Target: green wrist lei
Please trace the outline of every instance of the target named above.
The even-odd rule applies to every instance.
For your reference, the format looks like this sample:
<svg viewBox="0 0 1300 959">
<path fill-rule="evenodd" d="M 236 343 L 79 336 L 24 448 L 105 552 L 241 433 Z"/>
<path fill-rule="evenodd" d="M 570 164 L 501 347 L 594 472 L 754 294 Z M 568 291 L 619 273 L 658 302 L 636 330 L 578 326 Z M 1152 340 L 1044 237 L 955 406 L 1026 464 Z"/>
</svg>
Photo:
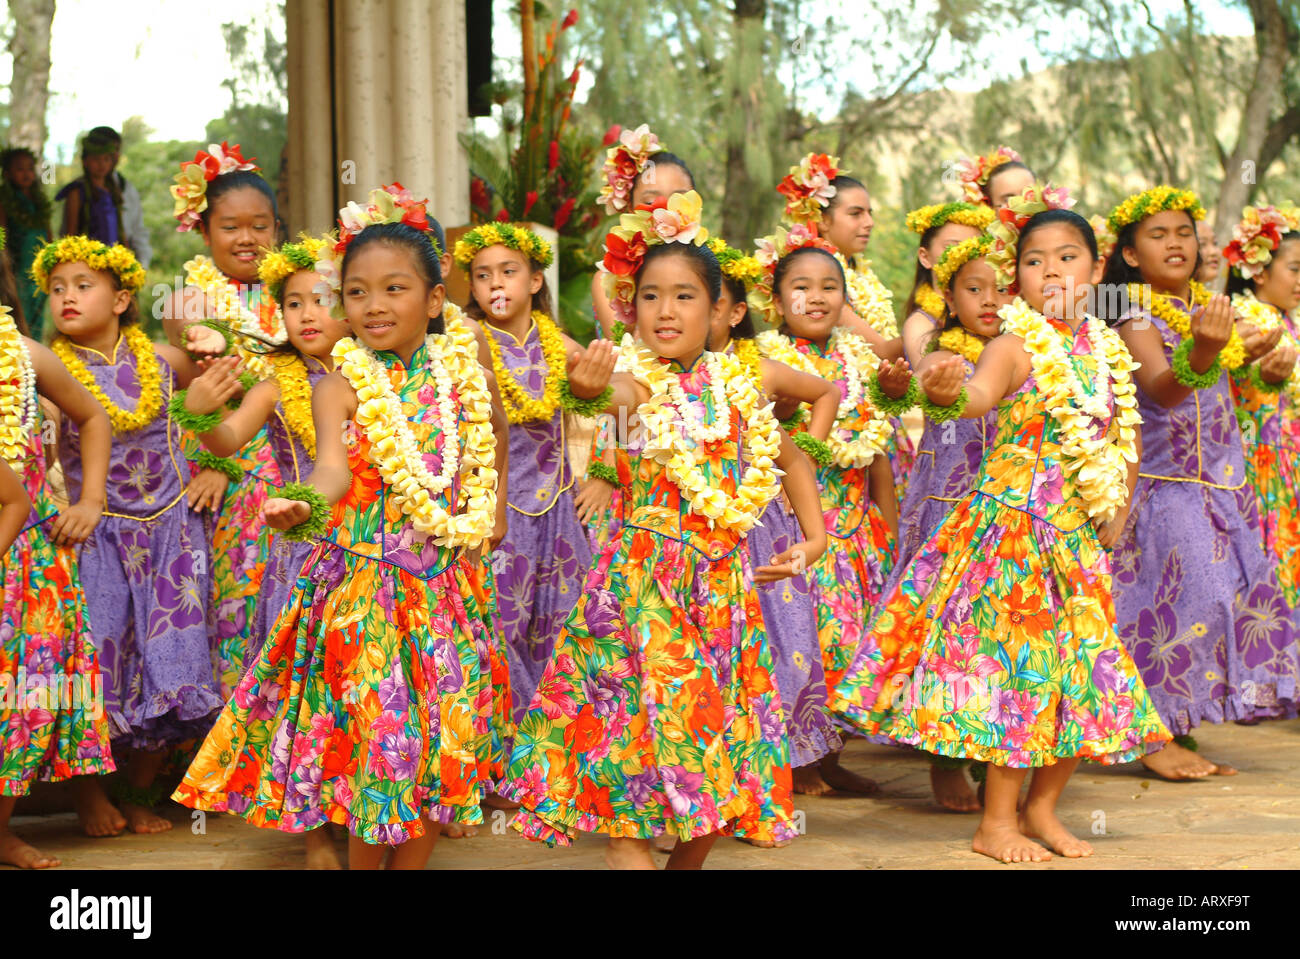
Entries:
<svg viewBox="0 0 1300 959">
<path fill-rule="evenodd" d="M 186 332 L 191 328 L 195 326 L 202 326 L 214 330 L 222 335 L 225 342 L 225 349 L 222 355 L 228 354 L 235 342 L 235 334 L 225 326 L 214 320 L 204 320 L 198 322 L 189 324 L 184 328 Z M 187 353 L 192 356 L 195 355 L 187 349 Z"/>
<path fill-rule="evenodd" d="M 878 371 L 866 381 L 867 390 L 872 403 L 877 409 L 889 416 L 894 417 L 900 416 L 917 405 L 920 400 L 921 391 L 915 376 L 910 379 L 907 391 L 903 397 L 897 399 L 887 396 L 880 385 Z"/>
<path fill-rule="evenodd" d="M 805 431 L 794 435 L 792 439 L 793 443 L 810 457 L 820 467 L 826 467 L 832 465 L 833 457 L 829 448 L 826 443 L 817 439 Z"/>
<path fill-rule="evenodd" d="M 213 469 L 222 473 L 233 483 L 239 483 L 244 478 L 244 470 L 236 460 L 217 456 L 205 449 L 200 449 L 195 460 L 197 466 L 201 469 Z"/>
<path fill-rule="evenodd" d="M 603 412 L 607 406 L 613 394 L 613 386 L 607 386 L 598 396 L 588 399 L 581 399 L 572 394 L 566 379 L 560 386 L 560 404 L 563 409 L 581 416 L 595 416 Z"/>
<path fill-rule="evenodd" d="M 219 410 L 204 414 L 192 413 L 185 408 L 187 390 L 179 390 L 174 392 L 168 406 L 168 413 L 173 422 L 183 429 L 195 433 L 204 433 L 214 429 L 222 422 L 222 416 Z"/>
<path fill-rule="evenodd" d="M 587 472 L 589 477 L 602 480 L 616 487 L 621 486 L 617 469 L 599 461 L 594 461 L 588 464 Z"/>
<path fill-rule="evenodd" d="M 967 389 L 963 387 L 956 401 L 951 406 L 942 406 L 934 403 L 922 392 L 919 405 L 924 415 L 933 422 L 940 423 L 959 418 L 966 407 L 969 399 Z"/>
<path fill-rule="evenodd" d="M 239 374 L 239 379 L 244 395 L 260 382 L 256 376 L 248 371 L 244 371 Z M 233 396 L 226 402 L 226 409 L 233 411 L 239 409 L 242 402 L 242 396 Z"/>
<path fill-rule="evenodd" d="M 1183 386 L 1194 389 L 1203 389 L 1212 387 L 1221 379 L 1222 367 L 1217 355 L 1211 367 L 1203 373 L 1197 373 L 1190 367 L 1189 356 L 1194 344 L 1192 338 L 1185 338 L 1173 351 L 1171 365 L 1176 380 Z"/>
<path fill-rule="evenodd" d="M 327 529 L 330 512 L 330 508 L 327 499 L 311 485 L 302 483 L 288 483 L 279 492 L 279 497 L 308 503 L 312 512 L 308 519 L 286 530 L 282 534 L 286 540 L 295 541 L 314 540 L 319 538 Z"/>
<path fill-rule="evenodd" d="M 152 809 L 158 805 L 168 793 L 166 782 L 156 782 L 148 787 L 135 787 L 129 784 L 123 777 L 112 785 L 111 791 L 115 799 L 120 803 L 127 803 L 148 809 Z"/>
<path fill-rule="evenodd" d="M 1248 370 L 1248 376 L 1249 380 L 1254 387 L 1260 391 L 1271 394 L 1278 394 L 1286 387 L 1287 380 L 1275 383 L 1264 380 L 1260 371 L 1258 362 L 1249 365 Z"/>
<path fill-rule="evenodd" d="M 626 332 L 626 327 L 623 321 L 617 320 L 611 325 L 611 341 L 617 345 L 620 344 Z"/>
<path fill-rule="evenodd" d="M 791 432 L 797 427 L 805 422 L 808 417 L 807 411 L 803 407 L 799 407 L 788 419 L 780 421 L 780 426 L 788 432 Z"/>
</svg>

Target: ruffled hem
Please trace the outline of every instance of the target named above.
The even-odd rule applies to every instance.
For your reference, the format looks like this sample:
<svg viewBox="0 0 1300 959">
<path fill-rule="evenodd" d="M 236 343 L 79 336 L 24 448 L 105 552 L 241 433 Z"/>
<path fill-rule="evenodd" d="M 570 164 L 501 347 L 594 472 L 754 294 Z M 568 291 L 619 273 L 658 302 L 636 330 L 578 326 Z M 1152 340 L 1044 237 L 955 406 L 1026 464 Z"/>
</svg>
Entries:
<svg viewBox="0 0 1300 959">
<path fill-rule="evenodd" d="M 916 732 L 902 732 L 893 737 L 897 742 L 945 757 L 979 761 L 1010 768 L 1037 768 L 1056 764 L 1059 760 L 1078 758 L 1106 765 L 1129 763 L 1160 749 L 1173 739 L 1164 725 L 1149 725 L 1138 729 L 1130 729 L 1122 739 L 1106 743 L 1085 740 L 1059 741 L 1048 751 L 1013 750 L 948 739 Z"/>
<path fill-rule="evenodd" d="M 1149 689 L 1163 720 L 1174 735 L 1179 736 L 1184 735 L 1203 723 L 1213 725 L 1242 720 L 1287 719 L 1296 718 L 1298 710 L 1296 682 L 1288 677 L 1279 680 L 1280 693 L 1274 695 L 1272 702 L 1266 704 L 1246 703 L 1242 692 L 1234 690 L 1230 697 L 1196 703 L 1191 706 L 1172 711 L 1170 717 L 1166 717 L 1159 701 L 1161 697 L 1159 688 Z"/>
<path fill-rule="evenodd" d="M 799 738 L 796 739 L 792 724 L 787 724 L 787 736 L 790 746 L 790 764 L 792 768 L 803 767 L 819 761 L 826 755 L 840 751 L 843 747 L 844 741 L 831 716 L 825 716 L 823 721 L 815 724 L 811 727 L 799 731 Z"/>
<path fill-rule="evenodd" d="M 129 713 L 120 709 L 106 709 L 112 741 L 137 749 L 156 750 L 195 738 L 202 738 L 211 728 L 214 714 L 218 713 L 226 703 L 216 692 L 201 686 L 188 684 L 167 693 L 152 696 L 148 705 L 134 709 Z"/>
<path fill-rule="evenodd" d="M 105 775 L 115 772 L 117 768 L 114 760 L 110 754 L 92 758 L 78 759 L 72 762 L 58 761 L 41 765 L 30 778 L 0 779 L 0 796 L 20 797 L 28 794 L 32 782 L 58 782 L 84 775 Z"/>
</svg>

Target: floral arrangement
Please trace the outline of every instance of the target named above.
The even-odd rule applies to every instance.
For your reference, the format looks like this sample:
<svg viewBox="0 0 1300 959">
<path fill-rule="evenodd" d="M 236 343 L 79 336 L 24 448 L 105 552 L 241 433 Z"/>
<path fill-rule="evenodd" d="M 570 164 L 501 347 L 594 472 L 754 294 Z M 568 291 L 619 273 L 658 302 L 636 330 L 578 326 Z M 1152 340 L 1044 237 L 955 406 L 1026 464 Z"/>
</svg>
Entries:
<svg viewBox="0 0 1300 959">
<path fill-rule="evenodd" d="M 986 230 L 995 217 L 994 211 L 986 205 L 958 201 L 949 203 L 927 205 L 912 211 L 906 217 L 905 224 L 907 229 L 921 236 L 931 229 L 936 229 L 950 222 L 968 226 L 981 230 Z"/>
<path fill-rule="evenodd" d="M 495 245 L 501 245 L 519 252 L 545 269 L 552 263 L 553 255 L 550 244 L 531 230 L 519 225 L 508 223 L 489 223 L 474 228 L 456 242 L 453 254 L 454 262 L 464 270 L 468 270 L 475 256 L 482 250 Z"/>
<path fill-rule="evenodd" d="M 1012 197 L 1006 206 L 998 210 L 998 218 L 988 228 L 993 240 L 985 256 L 994 268 L 998 285 L 1014 295 L 1018 290 L 1016 271 L 1017 249 L 1020 231 L 1035 214 L 1051 209 L 1070 209 L 1075 202 L 1066 189 L 1035 183 L 1025 189 L 1019 197 Z"/>
<path fill-rule="evenodd" d="M 645 123 L 633 129 L 621 131 L 616 144 L 608 149 L 600 174 L 601 186 L 598 202 L 604 205 L 605 212 L 610 215 L 626 212 L 631 207 L 631 197 L 637 177 L 645 171 L 654 154 L 664 150 L 657 136 L 651 132 Z"/>
<path fill-rule="evenodd" d="M 120 287 L 135 296 L 146 284 L 146 272 L 129 248 L 118 244 L 110 246 L 86 236 L 76 235 L 65 237 L 45 245 L 35 256 L 30 271 L 31 276 L 41 290 L 48 295 L 50 287 L 50 274 L 59 263 L 84 262 L 91 270 L 112 272 L 117 278 Z"/>
<path fill-rule="evenodd" d="M 36 389 L 36 375 L 23 337 L 17 326 L 7 305 L 0 304 L 0 455 L 20 476 L 24 474 L 29 445 L 34 433 L 40 407 Z"/>
<path fill-rule="evenodd" d="M 737 281 L 743 286 L 747 293 L 753 289 L 763 275 L 763 267 L 754 256 L 746 254 L 728 245 L 725 240 L 718 236 L 712 236 L 705 243 L 718 259 L 723 275 Z"/>
<path fill-rule="evenodd" d="M 183 162 L 170 190 L 174 200 L 174 217 L 178 220 L 177 232 L 188 232 L 198 225 L 208 205 L 207 196 L 208 184 L 220 175 L 237 171 L 259 171 L 252 158 L 246 159 L 240 154 L 240 145 L 229 146 L 225 140 L 218 144 L 210 144 L 207 151 L 197 151 L 194 160 Z"/>
<path fill-rule="evenodd" d="M 1097 214 L 1089 216 L 1088 221 L 1094 232 L 1097 244 L 1099 257 L 1105 259 L 1109 257 L 1113 251 L 1117 238 L 1115 234 L 1111 232 L 1107 218 Z"/>
<path fill-rule="evenodd" d="M 1117 236 L 1124 227 L 1160 212 L 1171 210 L 1187 210 L 1194 220 L 1204 219 L 1205 212 L 1196 194 L 1192 191 L 1178 189 L 1168 185 L 1160 185 L 1132 195 L 1116 206 L 1110 214 L 1107 221 L 1109 232 Z"/>
<path fill-rule="evenodd" d="M 1223 250 L 1224 256 L 1230 265 L 1244 278 L 1253 280 L 1261 274 L 1271 261 L 1273 253 L 1281 243 L 1283 235 L 1300 229 L 1300 208 L 1292 206 L 1277 207 L 1269 205 L 1258 207 L 1246 206 L 1241 221 L 1234 226 L 1232 240 Z"/>
<path fill-rule="evenodd" d="M 848 172 L 839 167 L 839 158 L 827 154 L 809 153 L 796 165 L 791 167 L 787 176 L 782 179 L 776 188 L 778 192 L 787 198 L 783 216 L 788 223 L 813 226 L 819 222 L 823 213 L 836 193 L 836 187 L 831 183 L 835 178 Z"/>
<path fill-rule="evenodd" d="M 702 201 L 698 193 L 693 190 L 683 194 L 676 193 L 651 205 L 638 206 L 634 212 L 621 214 L 617 225 L 606 236 L 603 259 L 599 265 L 605 292 L 615 313 L 628 326 L 634 314 L 635 275 L 651 246 L 675 242 L 685 244 L 702 245 L 708 238 L 708 232 L 702 225 Z"/>
<path fill-rule="evenodd" d="M 260 282 L 266 287 L 272 298 L 278 302 L 282 300 L 284 283 L 293 273 L 305 270 L 314 272 L 319 261 L 333 259 L 333 248 L 338 239 L 332 234 L 317 236 L 301 233 L 297 242 L 286 243 L 270 251 L 260 262 L 258 272 Z"/>
<path fill-rule="evenodd" d="M 961 241 L 946 248 L 934 268 L 933 272 L 935 284 L 940 290 L 948 289 L 952 279 L 964 264 L 986 255 L 994 242 L 992 235 L 985 233 Z"/>
<path fill-rule="evenodd" d="M 983 188 L 997 168 L 1009 162 L 1023 162 L 1021 157 L 1017 152 L 1006 146 L 1000 146 L 989 154 L 962 157 L 957 163 L 956 170 L 965 197 L 972 204 L 985 204 Z"/>
<path fill-rule="evenodd" d="M 779 226 L 773 234 L 758 240 L 754 258 L 763 271 L 748 295 L 750 306 L 771 326 L 779 325 L 779 317 L 776 307 L 773 283 L 777 264 L 784 256 L 805 248 L 817 248 L 837 256 L 835 248 L 828 242 L 820 238 L 815 230 L 807 225 L 797 224 L 789 228 Z"/>
<path fill-rule="evenodd" d="M 352 201 L 338 212 L 339 237 L 334 246 L 334 252 L 340 261 L 353 239 L 368 226 L 391 223 L 403 223 L 425 234 L 438 255 L 442 254 L 427 218 L 427 200 L 418 200 L 398 182 L 370 191 L 368 204 L 364 206 Z"/>
</svg>

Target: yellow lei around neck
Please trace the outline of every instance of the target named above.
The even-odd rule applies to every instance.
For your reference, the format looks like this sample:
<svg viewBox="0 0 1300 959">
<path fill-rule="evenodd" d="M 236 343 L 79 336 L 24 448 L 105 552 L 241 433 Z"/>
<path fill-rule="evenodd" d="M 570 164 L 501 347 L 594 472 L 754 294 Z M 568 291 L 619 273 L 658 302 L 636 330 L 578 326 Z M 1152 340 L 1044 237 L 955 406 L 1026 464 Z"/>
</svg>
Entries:
<svg viewBox="0 0 1300 959">
<path fill-rule="evenodd" d="M 430 535 L 437 546 L 475 548 L 489 538 L 495 528 L 497 500 L 495 458 L 496 440 L 491 423 L 491 398 L 482 368 L 477 362 L 477 340 L 467 326 L 450 316 L 444 316 L 446 333 L 426 336 L 427 365 L 434 381 L 439 430 L 443 438 L 441 473 L 436 477 L 428 470 L 400 399 L 390 382 L 387 369 L 372 351 L 346 336 L 332 348 L 336 366 L 357 394 L 356 422 L 370 443 L 370 457 L 388 488 L 388 493 L 417 531 Z M 457 475 L 461 483 L 454 513 L 441 506 L 436 498 L 451 487 Z M 467 425 L 463 434 L 457 430 L 461 417 Z"/>
<path fill-rule="evenodd" d="M 298 355 L 274 357 L 272 361 L 273 374 L 279 387 L 280 403 L 285 415 L 285 421 L 293 435 L 297 437 L 309 457 L 314 460 L 316 456 L 316 437 L 312 406 L 312 390 L 305 359 Z"/>
<path fill-rule="evenodd" d="M 878 370 L 879 360 L 863 338 L 838 326 L 832 331 L 825 356 L 839 355 L 845 379 L 845 390 L 837 411 L 836 420 L 827 439 L 827 445 L 833 457 L 834 465 L 842 469 L 867 467 L 878 454 L 885 452 L 893 427 L 886 414 L 871 405 L 863 428 L 856 430 L 843 426 L 844 422 L 856 419 L 863 404 L 870 404 L 863 384 Z M 755 341 L 761 354 L 767 358 L 823 379 L 827 378 L 810 356 L 802 352 L 783 334 L 773 329 L 759 334 Z"/>
<path fill-rule="evenodd" d="M 28 456 L 28 443 L 35 430 L 39 407 L 36 391 L 36 377 L 24 339 L 11 315 L 9 307 L 0 304 L 0 453 L 8 464 L 21 476 Z"/>
<path fill-rule="evenodd" d="M 538 328 L 544 360 L 547 366 L 544 394 L 540 399 L 534 399 L 519 383 L 503 362 L 500 344 L 492 333 L 486 334 L 494 372 L 508 421 L 512 424 L 539 421 L 549 421 L 561 403 L 560 388 L 566 382 L 567 362 L 565 343 L 557 324 L 542 311 L 532 311 L 531 318 Z"/>
<path fill-rule="evenodd" d="M 62 336 L 56 337 L 51 346 L 52 350 L 77 381 L 81 383 L 107 412 L 114 434 L 122 434 L 142 429 L 155 419 L 162 407 L 161 366 L 153 345 L 144 332 L 138 326 L 128 326 L 121 329 L 120 335 L 134 356 L 137 376 L 140 387 L 140 396 L 134 410 L 128 412 L 115 404 L 101 388 L 71 342 Z"/>
<path fill-rule="evenodd" d="M 1149 286 L 1140 284 L 1128 284 L 1129 304 L 1142 308 L 1149 296 L 1152 315 L 1164 321 L 1172 331 L 1185 340 L 1191 336 L 1191 314 L 1176 305 L 1172 297 L 1154 292 Z M 1245 362 L 1245 348 L 1234 323 L 1228 343 L 1221 350 L 1218 358 L 1223 368 L 1229 370 L 1239 369 Z M 1190 284 L 1192 298 L 1192 307 L 1199 306 L 1203 308 L 1213 295 L 1211 291 L 1193 279 Z"/>
<path fill-rule="evenodd" d="M 774 465 L 780 449 L 780 432 L 770 404 L 765 403 L 737 356 L 708 352 L 701 358 L 713 377 L 721 379 L 726 406 L 714 407 L 717 420 L 729 424 L 731 407 L 737 410 L 744 425 L 741 446 L 750 457 L 734 495 L 712 484 L 700 466 L 708 457 L 706 446 L 689 439 L 689 425 L 696 414 L 683 407 L 684 396 L 677 373 L 661 358 L 626 333 L 620 346 L 616 372 L 627 372 L 647 387 L 651 397 L 636 410 L 647 441 L 642 454 L 664 466 L 665 473 L 695 514 L 707 520 L 710 525 L 745 534 L 753 527 L 780 487 L 779 472 Z"/>
<path fill-rule="evenodd" d="M 958 326 L 943 331 L 938 338 L 936 348 L 948 351 L 963 357 L 973 365 L 977 364 L 987 341 L 962 327 Z"/>
<path fill-rule="evenodd" d="M 753 339 L 733 339 L 731 343 L 736 357 L 740 360 L 756 389 L 762 394 L 763 388 L 761 362 L 762 356 Z"/>
<path fill-rule="evenodd" d="M 1061 333 L 1043 316 L 1019 298 L 998 311 L 1003 320 L 1002 331 L 1022 338 L 1044 406 L 1057 423 L 1062 469 L 1072 478 L 1090 517 L 1106 523 L 1128 502 L 1127 463 L 1137 463 L 1136 430 L 1141 421 L 1132 374 L 1137 367 L 1120 337 L 1100 320 L 1089 316 L 1085 321 L 1092 354 L 1099 368 L 1090 394 L 1079 379 Z M 1096 438 L 1098 422 L 1110 414 L 1109 396 L 1114 398 L 1114 415 L 1106 435 Z"/>
<path fill-rule="evenodd" d="M 943 296 L 928 283 L 923 283 L 917 289 L 914 295 L 915 306 L 937 321 L 942 320 L 946 312 L 947 305 Z"/>
<path fill-rule="evenodd" d="M 287 336 L 278 307 L 252 310 L 247 307 L 247 296 L 241 295 L 240 290 L 208 257 L 199 255 L 184 264 L 186 284 L 200 289 L 214 306 L 215 319 L 230 326 L 236 334 L 248 337 L 257 337 L 278 346 L 286 342 Z M 237 343 L 237 348 L 245 367 L 260 379 L 267 379 L 272 373 L 271 364 L 261 352 Z M 270 303 L 269 293 L 264 290 L 261 295 Z"/>
<path fill-rule="evenodd" d="M 851 265 L 841 253 L 836 252 L 835 256 L 844 269 L 849 303 L 854 312 L 885 339 L 893 339 L 900 336 L 892 305 L 892 293 L 878 278 L 868 264 L 864 262 L 859 266 L 856 258 Z"/>
</svg>

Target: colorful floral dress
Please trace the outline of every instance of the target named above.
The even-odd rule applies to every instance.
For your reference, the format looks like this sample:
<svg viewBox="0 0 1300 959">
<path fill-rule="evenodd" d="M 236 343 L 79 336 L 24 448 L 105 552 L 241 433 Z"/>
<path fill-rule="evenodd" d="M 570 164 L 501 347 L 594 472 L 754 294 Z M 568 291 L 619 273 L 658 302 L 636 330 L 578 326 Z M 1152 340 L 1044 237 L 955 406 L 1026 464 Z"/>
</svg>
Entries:
<svg viewBox="0 0 1300 959">
<path fill-rule="evenodd" d="M 495 628 L 510 657 L 512 691 L 516 716 L 521 718 L 550 659 L 554 644 L 577 599 L 591 562 L 591 550 L 573 503 L 573 473 L 569 466 L 564 411 L 557 407 L 549 420 L 510 424 L 507 533 L 492 555 L 496 602 Z M 547 366 L 537 325 L 533 323 L 522 342 L 486 322 L 483 331 L 497 340 L 503 363 L 525 393 L 537 400 L 545 394 Z"/>
<path fill-rule="evenodd" d="M 106 710 L 114 741 L 133 748 L 155 750 L 204 735 L 222 704 L 213 675 L 207 611 L 210 586 L 208 546 L 201 517 L 191 510 L 184 494 L 189 472 L 182 451 L 182 432 L 165 413 L 175 385 L 175 371 L 159 356 L 163 408 L 146 427 L 113 436 L 108 470 L 106 507 L 102 519 L 80 550 L 81 580 L 86 593 L 89 624 L 99 656 Z M 101 390 L 119 407 L 132 410 L 140 403 L 141 387 L 135 354 L 122 335 L 110 356 L 71 344 Z M 71 501 L 80 499 L 83 477 L 78 425 L 65 418 L 59 438 L 59 453 Z"/>
<path fill-rule="evenodd" d="M 1300 607 L 1300 504 L 1296 501 L 1300 492 L 1300 413 L 1289 389 L 1274 393 L 1258 389 L 1246 375 L 1233 373 L 1232 389 L 1244 435 L 1247 452 L 1245 463 L 1248 481 L 1256 496 L 1265 548 L 1274 557 L 1280 585 L 1291 607 Z M 1293 340 L 1298 336 L 1295 319 L 1282 313 L 1282 321 Z"/>
<path fill-rule="evenodd" d="M 1226 372 L 1212 389 L 1194 390 L 1177 408 L 1169 409 L 1139 391 L 1143 444 L 1141 471 L 1128 524 L 1114 550 L 1115 600 L 1120 637 L 1132 655 L 1164 723 L 1176 734 L 1184 734 L 1199 723 L 1294 714 L 1300 655 L 1297 628 L 1270 557 L 1262 547 L 1256 498 L 1248 482 L 1242 442 Z M 1126 320 L 1141 316 L 1161 333 L 1168 357 L 1181 339 L 1159 318 L 1137 311 Z"/>
<path fill-rule="evenodd" d="M 48 521 L 58 513 L 47 487 L 42 418 L 38 413 L 24 463 L 15 467 L 33 504 L 29 520 L 11 547 L 0 558 L 0 742 L 0 796 L 23 796 L 35 780 L 56 781 L 76 776 L 105 774 L 116 770 L 110 746 L 109 720 L 103 708 L 103 688 L 98 659 L 86 618 L 86 601 L 73 548 L 54 546 L 46 535 Z"/>
<path fill-rule="evenodd" d="M 896 544 L 879 507 L 869 496 L 868 467 L 842 468 L 833 465 L 817 469 L 817 478 L 828 537 L 827 550 L 811 570 L 818 588 L 818 631 L 827 686 L 831 691 L 838 684 L 858 650 L 875 604 L 883 597 L 883 589 L 893 567 Z M 842 397 L 848 393 L 843 359 L 835 352 L 823 354 L 817 345 L 806 339 L 792 338 L 796 349 L 810 358 L 821 376 L 839 387 Z M 864 394 L 856 424 L 864 424 L 871 413 L 870 402 Z M 854 421 L 842 421 L 836 425 L 854 430 Z"/>
<path fill-rule="evenodd" d="M 388 494 L 363 432 L 349 450 L 353 484 L 332 512 L 330 533 L 309 555 L 290 598 L 253 668 L 241 680 L 172 798 L 192 808 L 231 812 L 260 827 L 300 833 L 332 820 L 369 843 L 397 844 L 424 834 L 424 821 L 481 823 L 479 804 L 501 772 L 509 727 L 509 671 L 492 635 L 489 600 L 477 568 L 464 553 L 435 546 L 426 534 L 418 533 Z M 468 427 L 463 419 L 460 438 L 440 435 L 433 380 L 421 345 L 407 369 L 395 354 L 379 352 L 430 470 L 437 475 L 444 443 L 463 441 Z M 460 493 L 458 481 L 440 496 L 443 509 Z"/>
<path fill-rule="evenodd" d="M 1102 549 L 1073 479 L 1062 470 L 1057 423 L 1047 412 L 1032 372 L 1024 384 L 998 407 L 998 434 L 982 465 L 977 484 L 922 547 L 879 608 L 863 648 L 833 696 L 832 709 L 868 733 L 883 732 L 894 739 L 943 756 L 969 758 L 1017 768 L 1051 765 L 1061 758 L 1079 757 L 1105 763 L 1127 762 L 1157 748 L 1170 738 L 1145 690 L 1133 661 L 1115 633 L 1108 554 Z M 1076 334 L 1060 321 L 1048 321 L 1069 346 L 1072 365 L 1084 384 L 1095 381 L 1096 367 L 1083 326 Z"/>
<path fill-rule="evenodd" d="M 523 804 L 512 825 L 531 839 L 568 845 L 578 831 L 601 831 L 616 837 L 648 838 L 665 832 L 689 840 L 717 831 L 764 840 L 793 838 L 791 780 L 784 717 L 747 550 L 739 534 L 709 526 L 687 506 L 658 463 L 631 453 L 636 473 L 626 497 L 626 523 L 596 559 L 519 729 L 503 794 Z M 709 446 L 703 469 L 712 483 L 733 494 L 740 470 L 740 418 L 733 409 L 730 436 Z M 678 377 L 687 398 L 697 403 L 709 382 L 703 362 Z"/>
</svg>

